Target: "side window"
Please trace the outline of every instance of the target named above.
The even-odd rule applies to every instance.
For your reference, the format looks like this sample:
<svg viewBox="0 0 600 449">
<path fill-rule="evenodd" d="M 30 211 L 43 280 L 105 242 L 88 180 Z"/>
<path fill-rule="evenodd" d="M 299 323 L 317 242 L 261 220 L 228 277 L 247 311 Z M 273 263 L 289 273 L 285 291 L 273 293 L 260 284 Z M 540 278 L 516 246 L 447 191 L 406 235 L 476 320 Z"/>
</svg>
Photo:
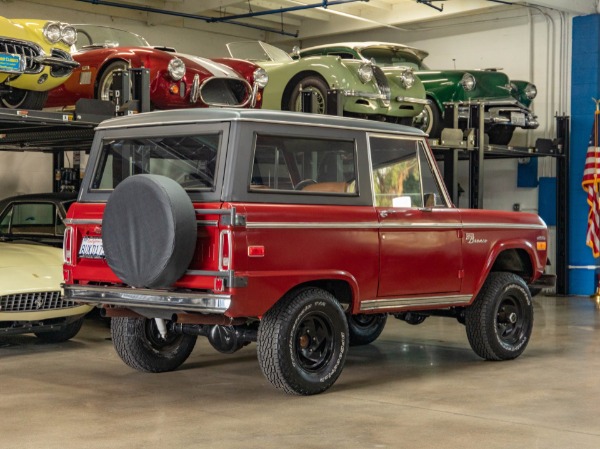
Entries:
<svg viewBox="0 0 600 449">
<path fill-rule="evenodd" d="M 446 206 L 437 182 L 425 154 L 425 149 L 420 141 L 409 139 L 372 137 L 370 141 L 374 190 L 375 196 L 375 205 L 381 207 L 425 207 Z"/>
<path fill-rule="evenodd" d="M 12 215 L 11 234 L 15 235 L 22 234 L 42 234 L 55 235 L 55 223 L 57 211 L 54 205 L 50 203 L 18 203 L 13 205 Z"/>
<path fill-rule="evenodd" d="M 10 228 L 10 224 L 12 216 L 12 207 L 10 207 L 6 212 L 2 218 L 2 219 L 0 223 L 0 233 L 4 234 L 8 234 Z"/>
<path fill-rule="evenodd" d="M 357 193 L 355 143 L 351 141 L 324 139 L 315 139 L 286 136 L 256 135 L 253 164 L 249 187 L 249 191 L 260 192 L 285 191 L 301 194 L 338 194 L 353 195 Z"/>
</svg>

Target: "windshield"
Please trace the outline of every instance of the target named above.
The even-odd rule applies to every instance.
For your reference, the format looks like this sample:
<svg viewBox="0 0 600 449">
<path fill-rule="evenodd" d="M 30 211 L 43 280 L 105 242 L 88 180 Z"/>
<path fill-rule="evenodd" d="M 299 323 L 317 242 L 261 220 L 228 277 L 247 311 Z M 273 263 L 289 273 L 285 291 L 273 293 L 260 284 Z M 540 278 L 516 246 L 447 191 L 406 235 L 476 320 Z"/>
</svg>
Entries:
<svg viewBox="0 0 600 449">
<path fill-rule="evenodd" d="M 228 43 L 227 47 L 231 57 L 253 61 L 268 61 L 284 63 L 293 61 L 290 55 L 284 51 L 278 48 L 260 41 L 245 41 L 241 42 Z"/>
<path fill-rule="evenodd" d="M 109 27 L 92 25 L 76 25 L 77 33 L 77 41 L 75 45 L 77 50 L 88 47 L 93 47 L 142 46 L 149 46 L 149 43 L 142 37 L 136 34 L 126 31 Z"/>
<path fill-rule="evenodd" d="M 360 50 L 362 57 L 368 60 L 372 60 L 376 64 L 383 67 L 398 66 L 410 67 L 414 69 L 427 69 L 420 59 L 412 53 L 401 49 L 396 49 L 388 47 L 368 47 Z"/>
<path fill-rule="evenodd" d="M 99 163 L 95 171 L 92 183 L 92 190 L 112 190 L 122 181 L 129 176 L 139 174 L 153 174 L 165 176 L 174 180 L 187 190 L 214 190 L 215 185 L 216 163 L 221 140 L 221 133 L 188 135 L 162 136 L 139 138 L 108 139 L 104 141 Z"/>
</svg>

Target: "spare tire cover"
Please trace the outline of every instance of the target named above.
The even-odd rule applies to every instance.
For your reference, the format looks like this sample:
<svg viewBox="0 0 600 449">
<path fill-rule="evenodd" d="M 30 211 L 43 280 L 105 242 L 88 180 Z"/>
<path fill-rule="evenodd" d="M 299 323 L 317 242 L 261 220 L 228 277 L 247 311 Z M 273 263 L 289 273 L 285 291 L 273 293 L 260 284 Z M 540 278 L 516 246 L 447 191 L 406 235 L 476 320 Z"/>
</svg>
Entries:
<svg viewBox="0 0 600 449">
<path fill-rule="evenodd" d="M 156 175 L 135 175 L 127 178 L 118 185 L 108 199 L 103 218 L 102 239 L 105 254 L 108 265 L 123 282 L 134 287 L 157 288 L 167 288 L 183 275 L 191 262 L 196 245 L 197 231 L 195 212 L 188 194 L 178 183 L 167 177 Z"/>
</svg>

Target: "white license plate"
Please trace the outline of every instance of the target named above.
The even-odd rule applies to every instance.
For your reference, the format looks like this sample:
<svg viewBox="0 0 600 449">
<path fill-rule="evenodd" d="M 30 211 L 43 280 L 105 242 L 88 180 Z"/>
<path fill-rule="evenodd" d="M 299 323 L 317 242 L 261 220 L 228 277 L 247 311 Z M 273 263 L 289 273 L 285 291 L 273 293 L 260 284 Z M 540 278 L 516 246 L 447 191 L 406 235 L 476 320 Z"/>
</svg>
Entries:
<svg viewBox="0 0 600 449">
<path fill-rule="evenodd" d="M 0 72 L 19 73 L 23 72 L 22 64 L 20 55 L 16 54 L 0 53 Z"/>
<path fill-rule="evenodd" d="M 101 237 L 94 237 L 84 236 L 81 246 L 80 246 L 78 254 L 80 258 L 104 258 L 105 256 Z"/>
<path fill-rule="evenodd" d="M 511 123 L 516 126 L 526 126 L 525 114 L 520 112 L 511 112 Z"/>
</svg>

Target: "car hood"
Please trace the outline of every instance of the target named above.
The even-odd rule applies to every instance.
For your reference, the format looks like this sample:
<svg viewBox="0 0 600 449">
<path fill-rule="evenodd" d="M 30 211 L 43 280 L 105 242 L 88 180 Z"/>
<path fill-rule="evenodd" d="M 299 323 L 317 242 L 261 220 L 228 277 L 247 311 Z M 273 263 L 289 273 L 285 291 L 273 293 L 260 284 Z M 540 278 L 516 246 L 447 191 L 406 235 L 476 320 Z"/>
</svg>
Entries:
<svg viewBox="0 0 600 449">
<path fill-rule="evenodd" d="M 240 78 L 240 76 L 237 72 L 223 64 L 218 63 L 208 59 L 193 55 L 184 54 L 180 53 L 171 53 L 175 56 L 181 59 L 189 66 L 189 62 L 199 65 L 209 72 L 214 76 L 219 77 L 236 78 Z"/>
<path fill-rule="evenodd" d="M 11 38 L 28 41 L 32 41 L 36 43 L 41 44 L 42 35 L 41 32 L 46 21 L 28 20 L 24 19 L 16 20 L 10 20 L 0 16 L 0 30 L 2 30 L 2 35 Z"/>
<path fill-rule="evenodd" d="M 42 245 L 10 243 L 0 242 L 0 296 L 10 294 L 53 290 L 59 290 L 62 279 L 62 250 L 57 248 Z"/>
</svg>

